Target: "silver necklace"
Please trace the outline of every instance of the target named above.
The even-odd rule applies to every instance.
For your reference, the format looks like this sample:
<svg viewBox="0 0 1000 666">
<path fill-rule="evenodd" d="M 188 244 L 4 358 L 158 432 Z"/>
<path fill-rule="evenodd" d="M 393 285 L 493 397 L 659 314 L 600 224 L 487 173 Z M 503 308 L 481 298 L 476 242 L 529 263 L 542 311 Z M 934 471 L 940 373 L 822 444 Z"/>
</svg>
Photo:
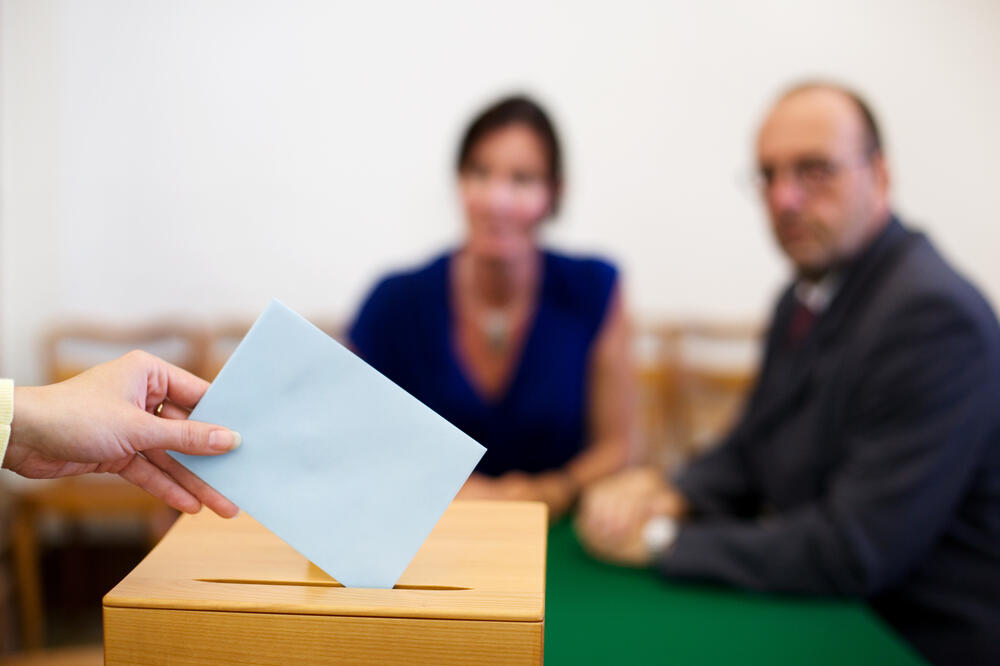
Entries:
<svg viewBox="0 0 1000 666">
<path fill-rule="evenodd" d="M 507 347 L 510 340 L 512 327 L 510 314 L 502 309 L 489 309 L 484 312 L 479 319 L 479 325 L 485 336 L 490 350 L 495 353 L 503 352 Z"/>
</svg>

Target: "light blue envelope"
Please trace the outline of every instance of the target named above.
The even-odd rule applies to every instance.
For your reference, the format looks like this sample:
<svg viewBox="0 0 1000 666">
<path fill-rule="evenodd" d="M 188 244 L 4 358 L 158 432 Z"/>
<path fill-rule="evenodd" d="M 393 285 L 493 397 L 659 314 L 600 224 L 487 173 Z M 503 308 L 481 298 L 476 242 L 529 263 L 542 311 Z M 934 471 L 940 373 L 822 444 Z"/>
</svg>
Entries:
<svg viewBox="0 0 1000 666">
<path fill-rule="evenodd" d="M 225 426 L 242 434 L 241 448 L 215 458 L 170 454 L 344 586 L 392 588 L 484 453 L 484 448 L 282 303 L 273 301 L 247 334 L 189 418 Z"/>
</svg>

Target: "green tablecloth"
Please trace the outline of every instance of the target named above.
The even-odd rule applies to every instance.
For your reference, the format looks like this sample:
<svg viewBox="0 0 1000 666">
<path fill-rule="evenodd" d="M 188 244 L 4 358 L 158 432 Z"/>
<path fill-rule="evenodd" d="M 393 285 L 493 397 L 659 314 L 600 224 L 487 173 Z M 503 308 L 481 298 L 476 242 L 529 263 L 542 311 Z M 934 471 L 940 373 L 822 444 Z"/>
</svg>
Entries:
<svg viewBox="0 0 1000 666">
<path fill-rule="evenodd" d="M 653 663 L 723 665 L 730 664 L 887 665 L 924 664 L 920 657 L 863 604 L 834 601 L 758 595 L 713 586 L 671 583 L 650 571 L 622 568 L 595 562 L 582 551 L 567 520 L 554 524 L 549 533 L 547 569 L 544 655 L 546 664 L 594 664 Z"/>
</svg>

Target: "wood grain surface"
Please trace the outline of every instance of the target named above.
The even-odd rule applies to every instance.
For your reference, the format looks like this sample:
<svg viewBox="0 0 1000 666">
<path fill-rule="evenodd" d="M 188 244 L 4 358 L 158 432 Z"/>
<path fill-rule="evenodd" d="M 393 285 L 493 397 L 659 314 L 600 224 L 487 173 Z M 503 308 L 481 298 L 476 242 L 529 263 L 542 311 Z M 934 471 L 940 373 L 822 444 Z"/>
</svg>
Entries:
<svg viewBox="0 0 1000 666">
<path fill-rule="evenodd" d="M 154 550 L 104 598 L 106 663 L 355 663 L 540 663 L 544 630 L 546 508 L 539 502 L 453 502 L 393 589 L 345 588 L 246 514 L 228 521 L 208 512 L 182 517 Z"/>
</svg>

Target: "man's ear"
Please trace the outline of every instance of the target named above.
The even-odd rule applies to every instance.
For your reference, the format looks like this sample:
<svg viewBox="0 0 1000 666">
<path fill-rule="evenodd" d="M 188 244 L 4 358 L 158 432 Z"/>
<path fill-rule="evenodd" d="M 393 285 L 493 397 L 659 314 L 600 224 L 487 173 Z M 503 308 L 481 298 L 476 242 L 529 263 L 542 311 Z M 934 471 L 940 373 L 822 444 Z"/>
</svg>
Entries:
<svg viewBox="0 0 1000 666">
<path fill-rule="evenodd" d="M 872 158 L 872 166 L 874 175 L 876 179 L 876 184 L 880 193 L 886 202 L 888 202 L 891 183 L 891 178 L 886 157 L 880 150 Z"/>
</svg>

